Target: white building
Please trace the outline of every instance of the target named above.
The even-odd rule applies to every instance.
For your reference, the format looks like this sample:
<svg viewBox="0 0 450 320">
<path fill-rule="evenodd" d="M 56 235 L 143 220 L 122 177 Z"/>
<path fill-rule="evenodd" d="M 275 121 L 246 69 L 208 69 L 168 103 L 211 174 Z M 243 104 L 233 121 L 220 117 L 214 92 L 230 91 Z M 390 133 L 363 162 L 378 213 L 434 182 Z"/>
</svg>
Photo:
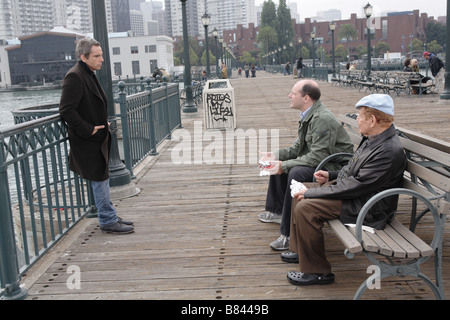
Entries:
<svg viewBox="0 0 450 320">
<path fill-rule="evenodd" d="M 9 46 L 4 41 L 0 40 L 0 87 L 10 86 L 11 84 L 11 80 L 9 64 L 8 54 L 6 50 L 4 49 Z"/>
<path fill-rule="evenodd" d="M 255 0 L 194 0 L 186 2 L 188 32 L 190 36 L 199 35 L 204 38 L 204 27 L 201 21 L 202 15 L 206 12 L 211 18 L 208 28 L 209 34 L 215 27 L 221 35 L 223 30 L 234 29 L 237 24 L 247 25 L 251 23 L 257 24 L 257 13 L 255 4 Z M 183 36 L 181 2 L 178 0 L 165 0 L 165 6 L 167 21 L 169 25 L 168 29 L 170 30 L 172 36 Z"/>
<path fill-rule="evenodd" d="M 169 72 L 173 69 L 174 65 L 173 48 L 173 42 L 172 38 L 165 36 L 146 36 L 128 37 L 126 33 L 111 34 L 109 39 L 111 66 L 112 70 L 113 80 L 143 76 L 145 78 L 152 75 L 155 67 L 162 68 Z"/>
</svg>

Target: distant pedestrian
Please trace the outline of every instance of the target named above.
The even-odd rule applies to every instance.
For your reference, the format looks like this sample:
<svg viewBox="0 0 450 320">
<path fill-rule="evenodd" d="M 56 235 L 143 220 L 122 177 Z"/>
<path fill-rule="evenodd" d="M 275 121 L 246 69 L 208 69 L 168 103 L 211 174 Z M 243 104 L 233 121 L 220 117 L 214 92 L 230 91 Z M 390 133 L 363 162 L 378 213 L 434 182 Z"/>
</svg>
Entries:
<svg viewBox="0 0 450 320">
<path fill-rule="evenodd" d="M 221 73 L 222 79 L 227 79 L 228 77 L 227 68 L 225 64 L 226 63 L 222 63 L 222 69 Z"/>
<path fill-rule="evenodd" d="M 250 71 L 250 67 L 248 63 L 246 63 L 244 68 L 245 72 L 245 75 L 247 79 L 249 76 Z"/>
<path fill-rule="evenodd" d="M 251 77 L 256 77 L 256 68 L 254 64 L 252 64 L 251 71 L 251 75 L 252 73 Z"/>
<path fill-rule="evenodd" d="M 445 70 L 443 61 L 433 53 L 430 53 L 426 51 L 423 55 L 425 59 L 427 59 L 428 60 L 432 75 L 436 78 L 435 79 L 436 92 L 441 92 L 442 90 L 443 85 L 444 81 Z"/>
<path fill-rule="evenodd" d="M 297 76 L 299 80 L 302 76 L 302 70 L 305 65 L 304 65 L 302 61 L 303 61 L 303 58 L 299 58 L 297 61 Z"/>
<path fill-rule="evenodd" d="M 290 62 L 288 61 L 285 65 L 284 75 L 288 74 L 289 76 L 290 74 Z"/>
</svg>

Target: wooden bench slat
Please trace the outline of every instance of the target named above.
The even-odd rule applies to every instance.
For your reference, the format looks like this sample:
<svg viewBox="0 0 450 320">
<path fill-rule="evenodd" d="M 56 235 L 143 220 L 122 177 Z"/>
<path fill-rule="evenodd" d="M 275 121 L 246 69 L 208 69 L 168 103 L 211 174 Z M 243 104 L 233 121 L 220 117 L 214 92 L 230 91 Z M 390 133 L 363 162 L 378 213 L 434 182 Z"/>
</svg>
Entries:
<svg viewBox="0 0 450 320">
<path fill-rule="evenodd" d="M 450 192 L 450 178 L 430 169 L 424 167 L 414 162 L 409 160 L 407 166 L 407 171 L 423 179 L 446 192 Z"/>
<path fill-rule="evenodd" d="M 367 233 L 368 238 L 369 237 L 377 244 L 379 253 L 388 256 L 393 256 L 393 252 L 392 248 L 387 245 L 380 237 L 378 233 L 373 234 L 369 233 Z"/>
<path fill-rule="evenodd" d="M 401 223 L 398 220 L 394 219 L 390 224 L 391 226 L 417 249 L 423 257 L 430 256 L 433 254 L 434 250 L 426 243 L 418 237 Z"/>
<path fill-rule="evenodd" d="M 362 251 L 362 247 L 361 245 L 346 227 L 342 224 L 340 220 L 336 219 L 334 220 L 329 220 L 328 223 L 338 237 L 346 247 L 350 253 L 355 253 L 360 252 Z"/>
<path fill-rule="evenodd" d="M 422 156 L 428 159 L 432 159 L 446 166 L 450 167 L 450 158 L 447 153 L 435 149 L 414 141 L 401 137 L 399 137 L 400 140 L 404 149 L 406 149 L 414 153 Z"/>
<path fill-rule="evenodd" d="M 364 249 L 365 250 L 369 252 L 378 252 L 379 250 L 379 248 L 376 242 L 375 242 L 367 235 L 365 231 L 363 231 L 362 236 L 362 245 Z M 349 231 L 356 237 L 356 227 L 348 227 Z"/>
<path fill-rule="evenodd" d="M 390 238 L 388 234 L 383 230 L 376 230 L 376 235 L 377 235 L 382 239 L 384 243 L 392 249 L 394 258 L 395 257 L 402 258 L 406 258 L 406 253 L 404 249 L 399 246 L 395 241 Z"/>
<path fill-rule="evenodd" d="M 405 251 L 406 255 L 406 257 L 411 258 L 416 258 L 420 257 L 420 253 L 419 250 L 410 243 L 390 225 L 387 225 L 385 229 L 384 230 L 387 235 L 394 241 Z"/>
</svg>

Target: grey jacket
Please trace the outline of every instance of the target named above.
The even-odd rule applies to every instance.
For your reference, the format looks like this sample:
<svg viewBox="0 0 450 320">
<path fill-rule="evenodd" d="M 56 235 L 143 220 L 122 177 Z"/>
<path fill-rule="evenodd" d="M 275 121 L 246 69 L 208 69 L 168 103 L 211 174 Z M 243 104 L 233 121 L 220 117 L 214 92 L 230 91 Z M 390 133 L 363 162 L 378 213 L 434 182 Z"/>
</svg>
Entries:
<svg viewBox="0 0 450 320">
<path fill-rule="evenodd" d="M 307 166 L 315 168 L 323 159 L 332 154 L 342 152 L 353 153 L 353 145 L 348 134 L 341 124 L 336 119 L 329 109 L 319 101 L 316 101 L 308 112 L 306 117 L 303 121 L 299 121 L 298 133 L 298 137 L 294 143 L 289 147 L 280 149 L 275 152 L 276 156 L 282 163 L 282 168 L 285 173 L 288 173 L 290 169 L 296 166 Z M 326 170 L 338 170 L 343 166 L 336 162 L 329 162 L 325 167 Z"/>
<path fill-rule="evenodd" d="M 329 186 L 325 187 L 309 189 L 305 194 L 305 198 L 328 198 L 339 199 L 343 201 L 340 218 L 343 223 L 355 223 L 360 210 L 369 199 L 374 195 L 385 190 L 402 186 L 403 173 L 406 167 L 406 156 L 396 133 L 394 125 L 373 139 L 369 140 L 368 147 L 364 150 L 356 161 L 349 167 L 344 167 L 342 170 L 348 169 L 348 176 L 339 182 L 335 182 Z M 384 229 L 387 223 L 391 221 L 395 215 L 397 207 L 398 196 L 392 196 L 379 201 L 376 205 L 371 208 L 364 221 L 364 224 L 379 229 Z M 330 181 L 337 178 L 339 172 L 330 172 Z M 368 138 L 364 137 L 360 145 Z"/>
</svg>

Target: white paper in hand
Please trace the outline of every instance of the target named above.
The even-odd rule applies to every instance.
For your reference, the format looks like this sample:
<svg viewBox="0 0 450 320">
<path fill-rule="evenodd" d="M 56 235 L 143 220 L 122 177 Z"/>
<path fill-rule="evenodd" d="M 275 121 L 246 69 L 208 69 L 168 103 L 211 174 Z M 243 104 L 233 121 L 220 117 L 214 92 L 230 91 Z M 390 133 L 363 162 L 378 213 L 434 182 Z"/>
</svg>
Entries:
<svg viewBox="0 0 450 320">
<path fill-rule="evenodd" d="M 300 191 L 306 188 L 304 184 L 293 179 L 292 179 L 290 187 L 291 191 L 291 195 L 293 198 L 295 194 Z"/>
</svg>

